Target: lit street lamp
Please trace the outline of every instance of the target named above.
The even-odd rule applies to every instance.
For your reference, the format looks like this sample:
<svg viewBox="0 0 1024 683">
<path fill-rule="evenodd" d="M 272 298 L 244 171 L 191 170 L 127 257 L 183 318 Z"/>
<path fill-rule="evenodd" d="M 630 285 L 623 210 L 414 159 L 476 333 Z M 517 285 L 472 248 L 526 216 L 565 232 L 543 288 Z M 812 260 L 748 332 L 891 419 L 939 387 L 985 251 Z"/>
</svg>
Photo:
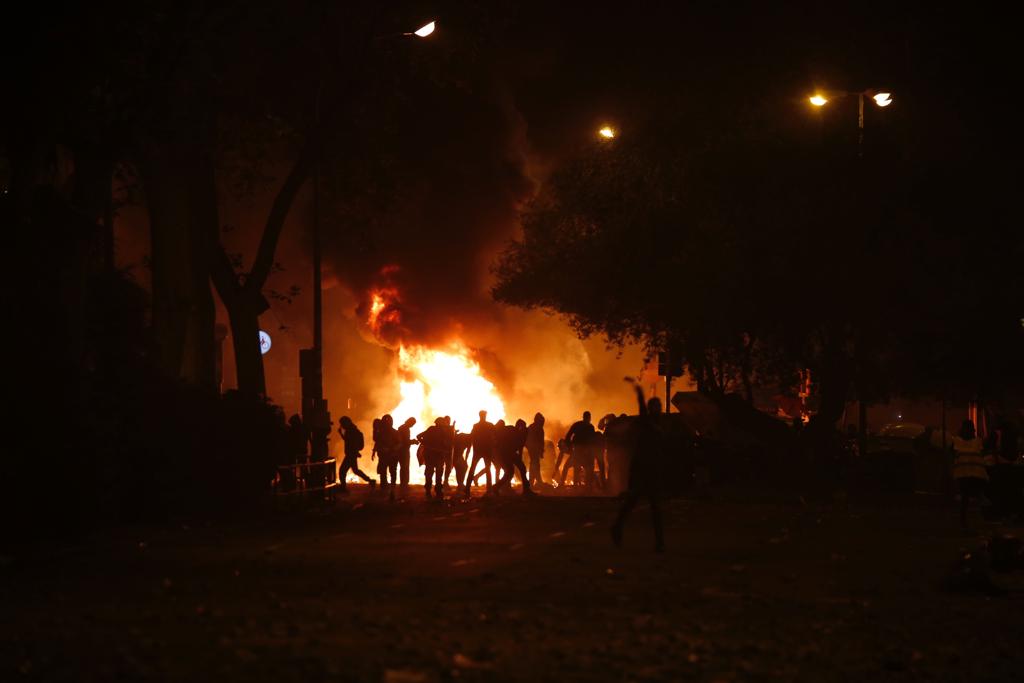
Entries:
<svg viewBox="0 0 1024 683">
<path fill-rule="evenodd" d="M 415 31 L 402 34 L 407 36 L 412 35 L 422 38 L 427 37 L 433 33 L 436 27 L 436 21 L 430 21 Z"/>
<path fill-rule="evenodd" d="M 820 108 L 827 104 L 831 98 L 836 97 L 856 96 L 858 100 L 858 157 L 863 157 L 864 117 L 864 102 L 865 96 L 871 97 L 877 106 L 884 108 L 892 104 L 892 96 L 890 92 L 879 92 L 871 90 L 859 91 L 861 92 L 839 91 L 828 91 L 829 98 L 821 93 L 816 93 L 808 98 L 809 102 L 816 108 Z"/>
<path fill-rule="evenodd" d="M 605 125 L 597 131 L 599 136 L 604 139 L 609 140 L 616 138 L 616 133 L 615 129 L 608 125 Z"/>
</svg>

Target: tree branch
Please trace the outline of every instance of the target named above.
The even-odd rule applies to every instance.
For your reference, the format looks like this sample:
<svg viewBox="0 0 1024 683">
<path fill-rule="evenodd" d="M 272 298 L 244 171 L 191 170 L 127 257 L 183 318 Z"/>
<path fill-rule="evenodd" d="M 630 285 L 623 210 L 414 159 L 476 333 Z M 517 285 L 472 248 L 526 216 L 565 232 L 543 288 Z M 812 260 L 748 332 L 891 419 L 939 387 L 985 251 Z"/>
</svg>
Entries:
<svg viewBox="0 0 1024 683">
<path fill-rule="evenodd" d="M 274 256 L 284 223 L 296 196 L 309 175 L 312 168 L 314 157 L 312 145 L 307 144 L 299 156 L 285 181 L 279 190 L 267 218 L 253 267 L 246 281 L 245 288 L 262 289 L 269 275 L 274 262 Z"/>
</svg>

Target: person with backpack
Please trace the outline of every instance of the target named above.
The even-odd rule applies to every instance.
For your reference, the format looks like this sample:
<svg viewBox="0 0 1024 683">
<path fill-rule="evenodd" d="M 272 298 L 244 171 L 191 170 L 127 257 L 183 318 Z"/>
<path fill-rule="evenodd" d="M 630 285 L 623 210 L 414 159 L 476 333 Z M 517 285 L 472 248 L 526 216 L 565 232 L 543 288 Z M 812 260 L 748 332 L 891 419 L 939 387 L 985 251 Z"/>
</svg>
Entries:
<svg viewBox="0 0 1024 683">
<path fill-rule="evenodd" d="M 344 443 L 344 457 L 339 468 L 339 485 L 342 492 L 347 492 L 346 480 L 349 470 L 369 484 L 372 488 L 376 486 L 376 480 L 372 479 L 358 467 L 358 460 L 365 445 L 364 437 L 362 433 L 348 416 L 342 416 L 339 420 L 339 431 Z"/>
</svg>

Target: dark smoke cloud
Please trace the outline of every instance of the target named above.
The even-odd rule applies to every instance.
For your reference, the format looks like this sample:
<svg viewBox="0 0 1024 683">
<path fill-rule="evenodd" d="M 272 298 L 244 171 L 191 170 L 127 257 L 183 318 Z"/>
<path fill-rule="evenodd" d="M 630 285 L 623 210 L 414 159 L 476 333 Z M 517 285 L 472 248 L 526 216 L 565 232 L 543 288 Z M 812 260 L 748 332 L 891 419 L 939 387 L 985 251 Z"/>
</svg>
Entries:
<svg viewBox="0 0 1024 683">
<path fill-rule="evenodd" d="M 409 114 L 399 135 L 408 156 L 399 161 L 399 182 L 393 188 L 393 202 L 378 216 L 369 218 L 355 237 L 346 229 L 344 216 L 338 216 L 338 230 L 328 232 L 328 259 L 342 280 L 359 298 L 359 318 L 367 320 L 372 291 L 384 290 L 390 303 L 389 314 L 398 313 L 382 329 L 381 341 L 393 346 L 399 342 L 441 344 L 462 327 L 489 322 L 498 314 L 485 286 L 489 265 L 498 248 L 516 232 L 520 204 L 532 194 L 534 184 L 527 175 L 524 124 L 506 93 L 492 83 L 471 92 L 443 92 Z"/>
</svg>

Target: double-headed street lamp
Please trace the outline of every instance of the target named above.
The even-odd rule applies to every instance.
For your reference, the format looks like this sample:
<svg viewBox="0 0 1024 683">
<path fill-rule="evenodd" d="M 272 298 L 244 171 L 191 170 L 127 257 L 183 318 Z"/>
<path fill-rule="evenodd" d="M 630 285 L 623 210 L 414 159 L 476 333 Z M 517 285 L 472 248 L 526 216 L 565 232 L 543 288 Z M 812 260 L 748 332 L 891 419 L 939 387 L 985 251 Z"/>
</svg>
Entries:
<svg viewBox="0 0 1024 683">
<path fill-rule="evenodd" d="M 858 157 L 863 157 L 864 119 L 864 103 L 865 97 L 871 98 L 877 106 L 883 108 L 889 106 L 892 102 L 891 92 L 882 92 L 871 90 L 859 91 L 861 92 L 839 91 L 818 92 L 808 98 L 809 102 L 816 107 L 824 107 L 832 99 L 853 96 L 858 97 Z"/>
<path fill-rule="evenodd" d="M 864 120 L 864 103 L 866 97 L 871 99 L 879 108 L 885 108 L 892 103 L 892 93 L 885 91 L 864 90 L 859 92 L 839 91 L 818 92 L 808 98 L 811 105 L 818 108 L 824 107 L 832 99 L 852 96 L 856 96 L 858 100 L 858 137 L 857 152 L 858 158 L 863 158 Z M 862 397 L 858 402 L 858 444 L 860 452 L 864 453 L 866 442 L 867 417 L 866 404 Z"/>
<path fill-rule="evenodd" d="M 304 423 L 309 427 L 311 436 L 311 460 L 316 461 L 326 460 L 329 454 L 328 439 L 331 429 L 331 417 L 323 392 L 323 316 L 322 293 L 322 264 L 320 230 L 320 195 L 321 155 L 317 149 L 313 181 L 313 300 L 314 313 L 313 348 L 300 350 L 300 374 L 302 381 L 302 410 Z M 435 33 L 436 21 L 430 21 L 414 31 L 400 33 L 381 37 L 408 37 L 425 38 Z M 314 121 L 314 133 L 320 145 L 320 103 L 323 86 L 322 75 L 315 102 Z"/>
</svg>

